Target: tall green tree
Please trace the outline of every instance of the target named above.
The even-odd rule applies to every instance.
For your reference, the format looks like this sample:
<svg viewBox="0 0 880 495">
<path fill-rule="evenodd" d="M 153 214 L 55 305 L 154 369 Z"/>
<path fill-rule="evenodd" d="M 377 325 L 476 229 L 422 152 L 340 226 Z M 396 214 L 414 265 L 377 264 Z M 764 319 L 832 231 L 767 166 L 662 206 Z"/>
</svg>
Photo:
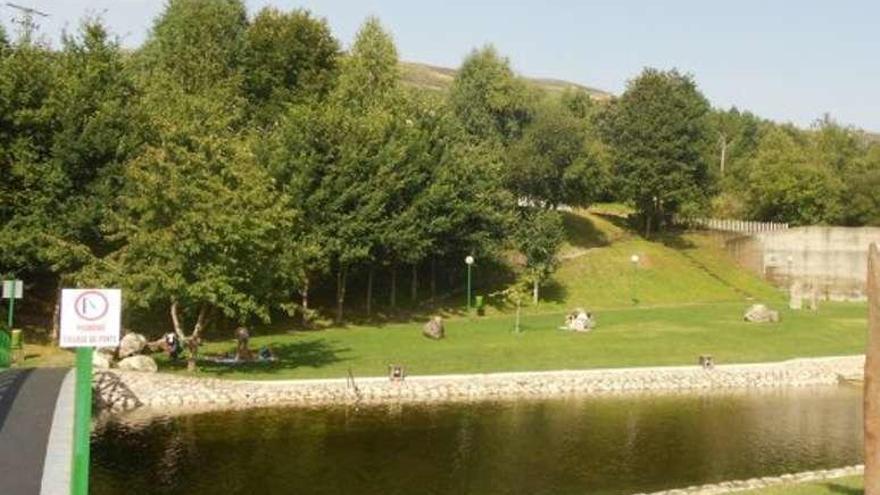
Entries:
<svg viewBox="0 0 880 495">
<path fill-rule="evenodd" d="M 764 221 L 786 222 L 798 225 L 805 225 L 832 222 L 839 214 L 839 189 L 841 184 L 828 167 L 817 161 L 810 151 L 809 142 L 799 143 L 791 134 L 779 127 L 768 132 L 761 140 L 750 167 L 746 192 L 746 201 L 749 217 Z"/>
<path fill-rule="evenodd" d="M 251 103 L 258 107 L 259 118 L 262 123 L 271 123 L 277 114 L 282 111 L 285 104 L 306 98 L 326 96 L 334 85 L 339 64 L 340 48 L 337 40 L 333 37 L 325 20 L 315 18 L 306 10 L 297 10 L 282 12 L 274 8 L 267 7 L 260 10 L 248 27 L 245 36 L 243 63 L 246 92 Z"/>
<path fill-rule="evenodd" d="M 164 10 L 154 23 L 150 36 L 139 53 L 145 68 L 143 76 L 150 79 L 154 73 L 162 74 L 164 78 L 169 78 L 186 92 L 193 93 L 208 89 L 217 82 L 235 79 L 240 83 L 248 23 L 246 8 L 241 0 L 168 0 Z"/>
<path fill-rule="evenodd" d="M 507 144 L 520 136 L 523 128 L 529 119 L 530 113 L 527 90 L 524 84 L 513 72 L 507 59 L 498 54 L 495 48 L 489 45 L 477 50 L 472 51 L 464 60 L 455 77 L 449 95 L 451 107 L 462 123 L 469 134 L 479 139 L 492 139 Z"/>
<path fill-rule="evenodd" d="M 605 176 L 599 159 L 588 144 L 587 133 L 588 121 L 584 118 L 579 118 L 569 110 L 558 103 L 545 103 L 536 113 L 533 121 L 526 129 L 522 137 L 511 149 L 509 164 L 506 171 L 506 179 L 509 187 L 519 198 L 528 200 L 536 205 L 553 208 L 561 204 L 573 206 L 587 206 L 597 199 L 605 187 Z"/>
<path fill-rule="evenodd" d="M 686 203 L 704 200 L 708 182 L 707 167 L 701 152 L 706 138 L 706 125 L 705 118 L 709 108 L 707 101 L 697 88 L 692 78 L 675 70 L 663 71 L 648 68 L 629 83 L 625 92 L 610 108 L 604 119 L 605 136 L 612 149 L 615 176 L 623 196 L 635 206 L 643 221 L 645 234 L 649 236 L 655 227 L 660 228 Z"/>
<path fill-rule="evenodd" d="M 235 67 L 240 42 L 227 38 L 243 35 L 243 8 L 239 2 L 208 2 L 197 0 L 170 1 L 146 45 L 150 49 L 140 65 L 143 96 L 139 106 L 145 117 L 145 143 L 123 167 L 123 188 L 106 222 L 107 233 L 119 248 L 93 264 L 84 276 L 111 281 L 124 288 L 128 302 L 134 307 L 168 309 L 174 329 L 190 351 L 189 366 L 193 369 L 201 336 L 212 314 L 243 322 L 255 317 L 268 322 L 272 305 L 279 300 L 275 274 L 280 270 L 277 238 L 291 220 L 290 213 L 277 198 L 269 174 L 256 164 L 247 127 L 246 102 L 239 71 Z M 175 59 L 201 47 L 208 49 L 198 61 Z"/>
</svg>

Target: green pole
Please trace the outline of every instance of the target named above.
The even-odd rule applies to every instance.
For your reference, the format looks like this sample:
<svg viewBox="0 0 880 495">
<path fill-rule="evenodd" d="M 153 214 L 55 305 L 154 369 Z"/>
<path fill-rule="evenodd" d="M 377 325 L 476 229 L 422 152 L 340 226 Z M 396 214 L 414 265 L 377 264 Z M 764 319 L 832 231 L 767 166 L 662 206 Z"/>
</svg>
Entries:
<svg viewBox="0 0 880 495">
<path fill-rule="evenodd" d="M 8 330 L 11 334 L 13 328 L 14 312 L 14 299 L 15 301 L 14 292 L 14 284 L 13 289 L 11 293 L 12 297 L 11 296 L 9 300 L 8 319 Z"/>
<path fill-rule="evenodd" d="M 468 264 L 467 275 L 467 308 L 469 314 L 471 310 L 471 264 Z"/>
<path fill-rule="evenodd" d="M 78 347 L 76 353 L 75 421 L 74 426 L 74 441 L 72 465 L 72 478 L 71 495 L 88 495 L 89 491 L 90 437 L 90 433 L 92 410 L 92 389 L 91 385 L 92 371 L 92 361 L 93 347 Z"/>
</svg>

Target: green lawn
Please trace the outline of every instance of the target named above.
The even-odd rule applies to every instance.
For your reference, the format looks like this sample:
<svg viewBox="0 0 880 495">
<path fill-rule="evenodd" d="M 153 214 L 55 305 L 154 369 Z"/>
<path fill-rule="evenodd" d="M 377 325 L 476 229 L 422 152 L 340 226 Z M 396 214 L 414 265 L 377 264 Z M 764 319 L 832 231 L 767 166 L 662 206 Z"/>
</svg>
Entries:
<svg viewBox="0 0 880 495">
<path fill-rule="evenodd" d="M 355 376 L 377 376 L 385 374 L 390 363 L 406 365 L 410 374 L 436 374 L 694 364 L 700 354 L 712 354 L 718 363 L 773 361 L 797 357 L 854 354 L 863 352 L 866 306 L 862 304 L 826 303 L 818 313 L 783 311 L 780 324 L 750 324 L 742 321 L 742 314 L 748 303 L 713 303 L 664 307 L 615 309 L 598 312 L 599 326 L 591 333 L 581 334 L 556 329 L 565 319 L 562 313 L 528 315 L 523 317 L 521 333 L 513 333 L 514 321 L 512 315 L 451 319 L 446 322 L 447 339 L 434 342 L 421 336 L 419 324 L 397 324 L 378 327 L 355 327 L 259 336 L 252 339 L 252 348 L 269 345 L 280 359 L 275 365 L 253 365 L 249 367 L 205 366 L 201 371 L 242 379 L 264 379 L 344 377 L 350 367 Z M 211 342 L 204 347 L 205 353 L 220 353 L 233 350 L 232 339 L 224 342 Z M 162 362 L 164 370 L 175 369 L 173 365 Z"/>
<path fill-rule="evenodd" d="M 745 495 L 861 495 L 863 492 L 863 481 L 861 476 L 850 477 L 828 480 L 812 483 L 785 485 L 761 490 L 742 492 Z"/>
</svg>

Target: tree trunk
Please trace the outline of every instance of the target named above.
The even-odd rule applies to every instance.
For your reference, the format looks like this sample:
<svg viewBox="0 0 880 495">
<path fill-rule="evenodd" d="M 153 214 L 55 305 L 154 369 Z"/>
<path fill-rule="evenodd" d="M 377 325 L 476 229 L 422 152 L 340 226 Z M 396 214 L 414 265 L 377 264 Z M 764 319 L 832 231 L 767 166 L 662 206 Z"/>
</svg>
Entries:
<svg viewBox="0 0 880 495">
<path fill-rule="evenodd" d="M 366 295 L 366 313 L 368 317 L 371 315 L 372 295 L 373 290 L 374 268 L 372 263 L 369 268 L 368 275 Z"/>
<path fill-rule="evenodd" d="M 413 263 L 412 268 L 411 293 L 410 298 L 414 306 L 417 300 L 418 284 L 418 265 Z"/>
<path fill-rule="evenodd" d="M 436 297 L 436 256 L 432 255 L 431 260 L 430 288 L 431 298 L 432 302 Z"/>
<path fill-rule="evenodd" d="M 533 282 L 533 302 L 536 306 L 537 305 L 539 300 L 539 282 L 537 278 L 535 278 Z"/>
<path fill-rule="evenodd" d="M 390 295 L 390 304 L 392 309 L 396 309 L 396 290 L 397 272 L 397 268 L 396 264 L 392 264 L 391 269 Z"/>
<path fill-rule="evenodd" d="M 722 133 L 720 140 L 721 145 L 720 164 L 720 176 L 723 177 L 725 172 L 726 161 L 726 157 L 727 153 L 728 143 L 725 136 Z"/>
<path fill-rule="evenodd" d="M 187 349 L 188 353 L 187 370 L 193 373 L 196 369 L 196 364 L 200 342 L 200 334 L 207 322 L 208 306 L 204 304 L 200 306 L 197 320 L 190 338 L 185 336 L 180 320 L 178 310 L 178 304 L 176 300 L 172 300 L 170 311 L 174 330 L 180 341 Z"/>
<path fill-rule="evenodd" d="M 308 296 L 309 298 L 309 281 L 307 277 L 303 280 L 303 286 L 300 291 L 301 296 L 302 316 L 302 323 L 304 328 L 308 328 L 310 326 L 309 315 Z"/>
<path fill-rule="evenodd" d="M 521 319 L 520 318 L 521 314 L 522 298 L 520 297 L 517 301 L 517 307 L 515 325 L 515 332 L 518 333 L 520 332 L 520 323 Z"/>
<path fill-rule="evenodd" d="M 337 271 L 337 300 L 336 323 L 337 325 L 341 325 L 343 321 L 344 312 L 344 303 L 346 283 L 347 268 L 344 266 L 340 266 Z"/>
<path fill-rule="evenodd" d="M 880 495 L 880 381 L 880 314 L 880 252 L 876 243 L 872 243 L 869 250 L 867 290 L 868 294 L 868 324 L 869 328 L 864 375 L 864 391 L 863 395 L 864 405 L 864 454 L 865 464 L 864 483 L 865 495 Z"/>
<path fill-rule="evenodd" d="M 651 233 L 652 229 L 652 222 L 654 213 L 651 211 L 646 214 L 645 221 L 645 236 L 646 238 L 650 238 Z"/>
</svg>

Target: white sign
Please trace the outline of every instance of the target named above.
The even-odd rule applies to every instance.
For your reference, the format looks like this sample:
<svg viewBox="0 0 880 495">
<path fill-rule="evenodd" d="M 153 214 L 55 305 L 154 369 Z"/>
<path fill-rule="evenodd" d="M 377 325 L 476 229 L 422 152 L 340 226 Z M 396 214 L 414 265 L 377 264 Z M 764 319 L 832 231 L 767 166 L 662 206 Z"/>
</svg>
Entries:
<svg viewBox="0 0 880 495">
<path fill-rule="evenodd" d="M 21 280 L 4 280 L 2 284 L 2 299 L 9 299 L 13 298 L 13 293 L 15 299 L 21 299 L 23 296 L 23 284 Z"/>
<path fill-rule="evenodd" d="M 118 345 L 120 335 L 121 303 L 121 291 L 117 289 L 64 289 L 62 293 L 61 310 L 60 347 L 106 347 Z"/>
</svg>

